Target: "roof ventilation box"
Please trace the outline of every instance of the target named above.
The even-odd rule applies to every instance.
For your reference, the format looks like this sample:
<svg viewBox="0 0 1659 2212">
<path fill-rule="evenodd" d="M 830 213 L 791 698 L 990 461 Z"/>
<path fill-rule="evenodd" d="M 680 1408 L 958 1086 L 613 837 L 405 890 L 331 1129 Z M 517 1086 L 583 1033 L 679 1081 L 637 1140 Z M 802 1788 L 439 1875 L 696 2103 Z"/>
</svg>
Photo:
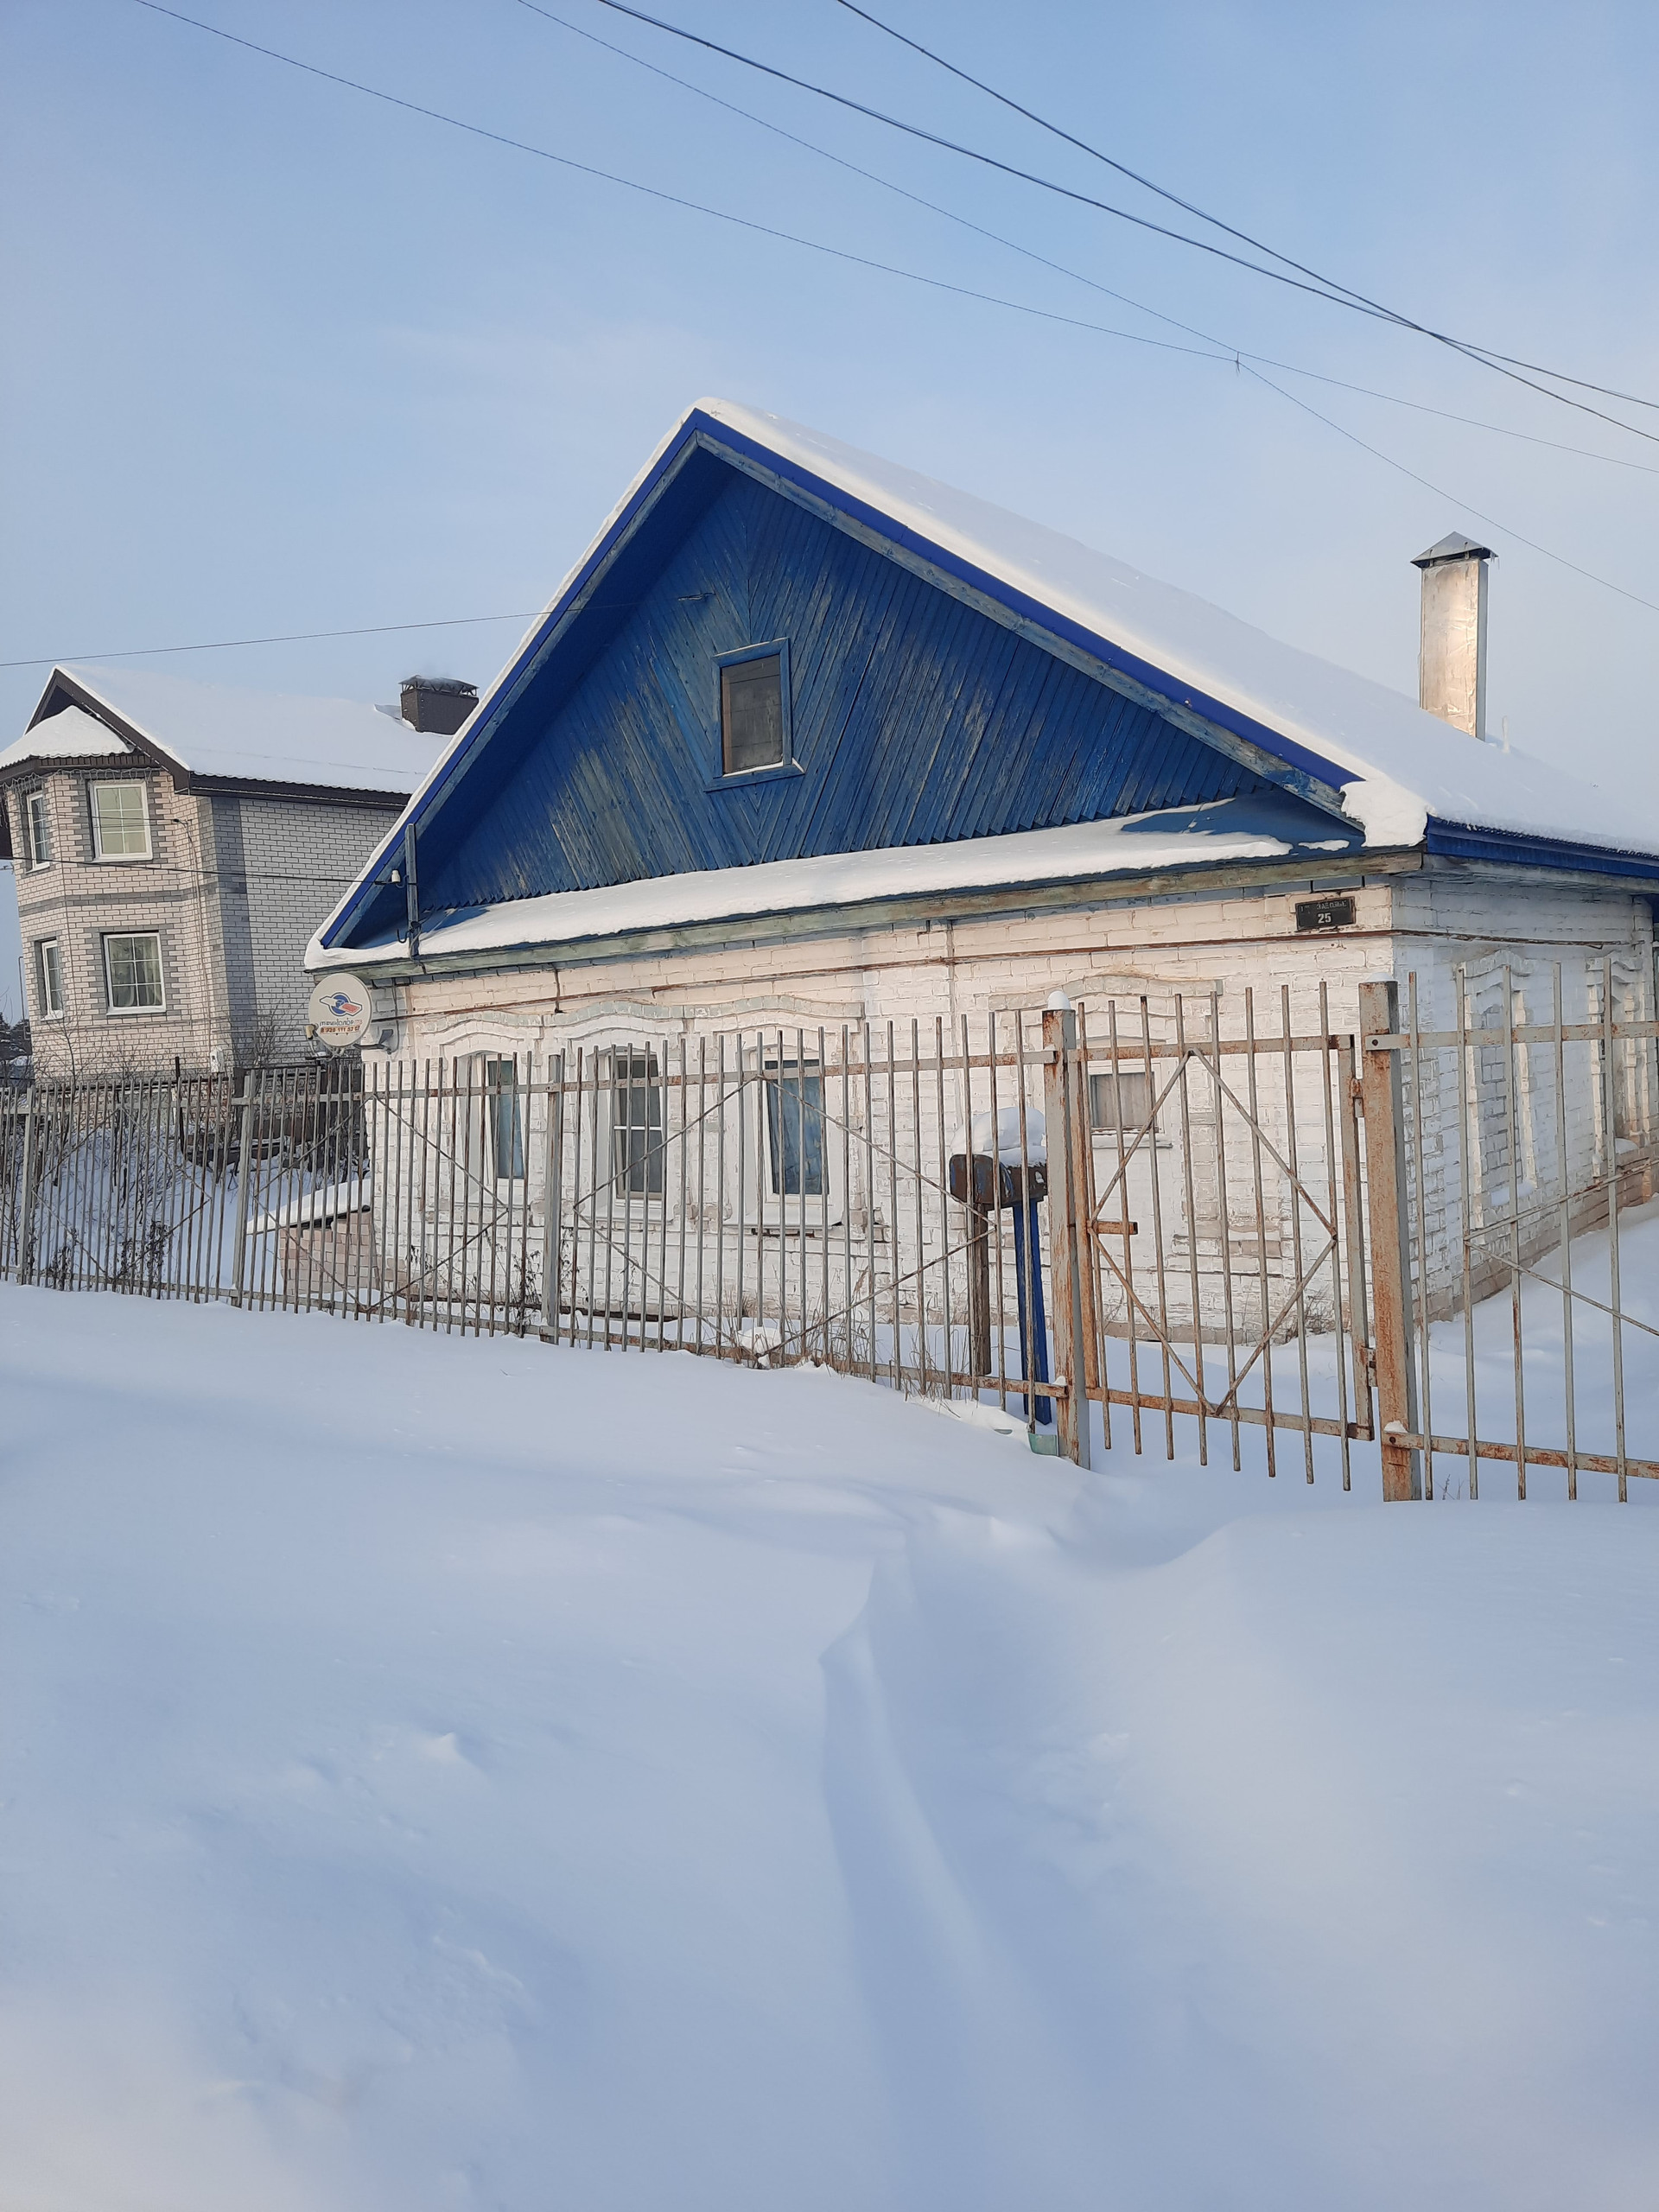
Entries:
<svg viewBox="0 0 1659 2212">
<path fill-rule="evenodd" d="M 458 731 L 479 703 L 476 686 L 454 678 L 412 677 L 402 682 L 400 696 L 403 720 L 417 731 L 450 736 Z"/>
</svg>

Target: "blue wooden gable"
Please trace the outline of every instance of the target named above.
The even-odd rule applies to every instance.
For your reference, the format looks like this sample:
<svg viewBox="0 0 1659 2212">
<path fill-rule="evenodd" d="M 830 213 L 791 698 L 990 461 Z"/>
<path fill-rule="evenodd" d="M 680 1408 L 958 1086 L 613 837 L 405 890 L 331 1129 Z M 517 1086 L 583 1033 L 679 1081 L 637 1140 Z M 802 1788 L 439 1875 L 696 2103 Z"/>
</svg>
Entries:
<svg viewBox="0 0 1659 2212">
<path fill-rule="evenodd" d="M 1300 781 L 1294 769 L 1220 750 L 1132 687 L 1121 688 L 958 593 L 703 441 L 690 442 L 505 682 L 442 780 L 417 807 L 419 911 L 429 918 L 536 895 L 791 858 L 990 836 L 1263 791 Z M 792 764 L 747 783 L 720 778 L 719 657 L 772 640 L 786 641 Z M 388 880 L 400 854 L 393 848 L 328 935 L 332 944 L 383 943 L 403 927 L 404 892 Z"/>
</svg>

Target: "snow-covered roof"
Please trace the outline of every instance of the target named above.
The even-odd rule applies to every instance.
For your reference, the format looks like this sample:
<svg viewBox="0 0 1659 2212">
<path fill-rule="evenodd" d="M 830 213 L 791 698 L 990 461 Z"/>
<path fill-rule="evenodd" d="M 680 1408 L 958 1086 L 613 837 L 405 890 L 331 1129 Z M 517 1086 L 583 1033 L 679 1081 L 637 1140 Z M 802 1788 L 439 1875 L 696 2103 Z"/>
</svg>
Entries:
<svg viewBox="0 0 1659 2212">
<path fill-rule="evenodd" d="M 26 732 L 24 735 L 0 751 L 0 772 L 29 762 L 94 759 L 130 755 L 134 749 L 105 725 L 78 706 L 70 706 Z"/>
<path fill-rule="evenodd" d="M 1278 639 L 1188 593 L 1158 581 L 1060 532 L 787 420 L 719 399 L 704 399 L 693 410 L 816 476 L 966 565 L 981 570 L 1095 637 L 1175 679 L 1198 712 L 1214 700 L 1335 766 L 1350 813 L 1366 828 L 1368 844 L 1399 846 L 1422 839 L 1426 819 L 1638 852 L 1659 852 L 1659 823 L 1634 818 L 1627 795 L 1607 793 L 1538 760 L 1466 739 L 1402 694 Z M 664 449 L 683 434 L 678 424 Z"/>
<path fill-rule="evenodd" d="M 422 950 L 429 957 L 572 943 L 620 933 L 988 887 L 1033 887 L 1074 879 L 1134 876 L 1238 860 L 1306 859 L 1316 868 L 1357 849 L 1357 836 L 1297 800 L 1270 792 L 1136 816 L 983 838 L 839 854 L 670 875 L 594 889 L 543 894 L 422 922 Z M 406 946 L 396 941 L 353 950 L 346 956 L 353 966 L 406 957 Z M 319 935 L 307 950 L 308 968 L 337 965 L 341 955 L 326 950 Z"/>
<path fill-rule="evenodd" d="M 188 773 L 211 778 L 376 792 L 403 798 L 415 789 L 448 743 L 368 704 L 340 698 L 289 696 L 205 684 L 160 672 L 63 664 L 54 671 L 44 698 L 66 678 Z M 45 733 L 73 715 L 79 725 L 102 726 L 84 709 L 71 705 L 37 724 L 19 743 L 31 748 L 25 755 L 10 747 L 0 760 L 37 756 Z"/>
<path fill-rule="evenodd" d="M 403 818 L 421 825 L 486 743 L 495 715 L 574 612 L 678 453 L 694 439 L 758 468 L 873 534 L 1133 679 L 1153 695 L 1284 762 L 1287 784 L 1334 794 L 1370 849 L 1412 849 L 1442 830 L 1533 841 L 1564 855 L 1584 848 L 1644 859 L 1659 856 L 1659 823 L 1639 806 L 1521 752 L 1508 752 L 1465 736 L 1398 692 L 1274 638 L 1230 613 L 1039 523 L 779 416 L 714 397 L 691 406 L 650 457 L 480 703 L 418 787 Z M 776 884 L 849 880 L 865 868 L 937 870 L 939 887 L 961 882 L 963 866 L 982 884 L 1006 881 L 996 851 L 1037 837 L 1110 836 L 1112 823 L 879 855 L 856 854 L 667 880 L 721 885 L 739 874 Z M 468 944 L 519 943 L 532 908 L 547 918 L 614 912 L 619 929 L 664 902 L 680 907 L 696 895 L 651 879 L 588 893 L 555 893 L 502 906 L 500 929 L 484 917 L 422 925 L 429 944 L 439 931 L 468 931 Z M 389 838 L 322 928 L 335 958 L 348 950 L 352 924 L 393 843 Z M 721 913 L 755 911 L 748 891 Z M 326 958 L 314 943 L 309 965 Z"/>
</svg>

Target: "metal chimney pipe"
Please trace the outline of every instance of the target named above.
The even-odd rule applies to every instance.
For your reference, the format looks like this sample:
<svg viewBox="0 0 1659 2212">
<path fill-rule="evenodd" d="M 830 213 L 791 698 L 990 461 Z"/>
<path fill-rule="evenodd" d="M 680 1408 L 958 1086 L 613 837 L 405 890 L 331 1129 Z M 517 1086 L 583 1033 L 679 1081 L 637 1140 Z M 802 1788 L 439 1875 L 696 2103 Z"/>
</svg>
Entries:
<svg viewBox="0 0 1659 2212">
<path fill-rule="evenodd" d="M 1422 575 L 1419 684 L 1420 706 L 1482 742 L 1485 740 L 1488 581 L 1488 563 L 1495 557 L 1491 550 L 1453 532 L 1413 561 Z"/>
</svg>

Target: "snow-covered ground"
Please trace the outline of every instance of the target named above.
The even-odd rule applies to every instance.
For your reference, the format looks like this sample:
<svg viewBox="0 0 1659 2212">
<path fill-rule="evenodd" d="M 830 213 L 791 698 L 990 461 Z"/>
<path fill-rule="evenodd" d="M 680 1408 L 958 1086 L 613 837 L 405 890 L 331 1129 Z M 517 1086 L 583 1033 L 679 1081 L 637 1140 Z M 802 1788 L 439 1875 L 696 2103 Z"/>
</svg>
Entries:
<svg viewBox="0 0 1659 2212">
<path fill-rule="evenodd" d="M 627 1356 L 0 1286 L 6 1463 L 0 1494 L 0 2202 L 9 2212 L 900 2212 L 1640 2209 L 1658 2202 L 1659 1515 L 1597 1503 L 1374 1505 L 1371 1492 L 1115 1455 L 1087 1477 L 998 1433 L 822 1372 L 742 1373 L 682 1356 Z"/>
</svg>

